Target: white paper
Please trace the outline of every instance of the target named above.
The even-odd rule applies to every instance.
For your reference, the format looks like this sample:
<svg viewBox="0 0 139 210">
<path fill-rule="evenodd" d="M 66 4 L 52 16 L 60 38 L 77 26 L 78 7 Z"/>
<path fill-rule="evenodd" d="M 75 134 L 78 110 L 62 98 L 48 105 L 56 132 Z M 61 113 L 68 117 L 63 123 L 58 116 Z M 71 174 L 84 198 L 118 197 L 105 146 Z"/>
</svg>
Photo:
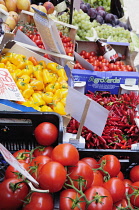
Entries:
<svg viewBox="0 0 139 210">
<path fill-rule="evenodd" d="M 91 70 L 94 71 L 94 67 L 81 56 L 77 53 L 75 51 L 74 54 L 76 59 L 82 66 L 84 68 L 87 70 Z"/>
<path fill-rule="evenodd" d="M 0 151 L 2 154 L 5 160 L 18 171 L 24 176 L 32 182 L 38 185 L 39 185 L 39 184 L 24 168 L 11 153 L 0 143 Z"/>
<path fill-rule="evenodd" d="M 19 90 L 17 86 L 12 77 L 7 69 L 1 68 L 0 69 L 0 99 L 5 99 L 19 101 L 25 101 L 25 100 Z"/>
<path fill-rule="evenodd" d="M 38 46 L 34 43 L 36 42 L 34 42 L 26 35 L 20 30 L 17 30 L 16 34 L 14 38 L 14 40 L 20 42 L 33 46 Z"/>
<path fill-rule="evenodd" d="M 81 0 L 74 0 L 73 6 L 74 10 L 75 8 L 78 12 L 80 9 Z"/>
<path fill-rule="evenodd" d="M 92 100 L 89 107 L 85 122 L 84 126 L 85 126 L 92 131 L 98 135 L 101 136 L 103 131 L 108 117 L 109 111 L 96 102 Z M 68 89 L 68 93 L 66 103 L 66 112 L 68 113 L 79 122 L 80 122 L 83 111 L 88 97 L 78 91 L 70 87 Z"/>
</svg>

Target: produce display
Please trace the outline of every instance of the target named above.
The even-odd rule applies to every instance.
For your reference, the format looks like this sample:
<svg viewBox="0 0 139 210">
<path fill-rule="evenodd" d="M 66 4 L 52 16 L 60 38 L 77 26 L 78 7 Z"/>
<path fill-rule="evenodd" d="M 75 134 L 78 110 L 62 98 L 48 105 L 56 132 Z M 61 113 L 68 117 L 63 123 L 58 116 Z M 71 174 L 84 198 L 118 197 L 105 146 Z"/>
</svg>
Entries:
<svg viewBox="0 0 139 210">
<path fill-rule="evenodd" d="M 137 164 L 128 170 L 129 174 L 126 174 L 118 157 L 112 154 L 98 155 L 97 158 L 92 156 L 84 157 L 80 157 L 80 154 L 76 147 L 69 143 L 65 143 L 54 146 L 56 147 L 38 145 L 32 150 L 24 150 L 26 149 L 19 150 L 13 153 L 13 156 L 17 159 L 24 169 L 28 171 L 31 176 L 39 183 L 39 189 L 37 188 L 33 190 L 29 187 L 27 179 L 13 167 L 9 165 L 6 170 L 4 179 L 0 185 L 0 196 L 1 208 L 10 208 L 17 209 L 19 208 L 25 210 L 35 208 L 40 205 L 39 209 L 45 209 L 47 205 L 47 210 L 51 210 L 55 209 L 56 199 L 59 199 L 58 209 L 64 210 L 80 208 L 83 210 L 101 209 L 118 210 L 119 208 L 136 209 L 139 207 L 138 200 L 139 195 L 137 193 L 139 179 L 138 172 L 139 165 Z M 41 152 L 45 150 L 46 154 Z M 52 148 L 50 153 L 49 148 Z M 41 153 L 35 153 L 40 151 Z M 47 192 L 43 191 L 47 189 Z"/>
<path fill-rule="evenodd" d="M 92 64 L 93 68 L 94 66 L 94 71 L 127 71 L 131 72 L 135 70 L 131 65 L 128 65 L 124 64 L 125 55 L 124 57 L 124 55 L 122 56 L 123 60 L 124 61 L 116 61 L 115 63 L 111 63 L 107 60 L 103 57 L 105 56 L 97 55 L 94 51 L 88 52 L 84 50 L 82 50 L 79 54 L 87 61 Z M 82 70 L 84 69 L 78 61 L 77 60 L 74 66 L 74 69 L 82 69 Z"/>
<path fill-rule="evenodd" d="M 74 8 L 71 21 L 70 0 L 40 2 L 27 0 L 0 0 L 0 39 L 6 43 L 2 43 L 0 59 L 0 82 L 4 84 L 0 91 L 1 96 L 6 91 L 4 86 L 7 81 L 3 79 L 2 70 L 7 68 L 25 101 L 18 101 L 14 99 L 1 97 L 0 126 L 0 210 L 72 210 L 128 210 L 139 209 L 139 166 L 138 153 L 139 135 L 138 114 L 139 99 L 137 82 L 139 79 L 137 74 L 138 66 L 133 64 L 139 51 L 139 35 L 132 28 L 132 24 L 128 23 L 125 17 L 120 18 L 111 11 L 111 0 L 81 0 L 78 9 Z M 112 78 L 105 86 L 107 91 L 99 91 L 99 81 L 96 85 L 96 92 L 90 91 L 79 93 L 80 101 L 76 108 L 74 100 L 78 92 L 70 91 L 69 85 L 74 86 L 74 71 L 84 73 L 84 82 L 87 77 L 86 68 L 93 66 L 96 76 L 99 70 L 102 80 L 107 79 L 105 75 L 112 74 Z M 87 106 L 90 101 L 95 103 L 97 107 L 90 107 L 98 112 L 100 107 L 101 112 L 96 117 L 106 123 L 98 121 L 103 129 L 101 135 L 91 128 L 87 128 L 87 123 L 83 121 L 83 117 L 93 120 L 92 112 L 79 111 L 79 117 L 77 110 Z M 45 48 L 44 43 L 49 42 L 48 51 L 55 53 L 62 48 L 59 44 L 60 38 L 64 47 L 67 56 L 57 55 L 51 57 L 47 54 L 41 55 Z M 8 37 L 12 34 L 14 38 L 17 34 L 17 29 L 25 40 L 22 45 Z M 108 84 L 117 88 L 117 93 L 111 94 Z M 49 18 L 57 20 L 56 28 L 51 20 L 48 26 Z M 93 47 L 84 46 L 90 41 L 94 43 Z M 34 16 L 34 8 L 46 14 L 38 13 Z M 116 42 L 116 48 L 112 47 L 108 42 Z M 32 40 L 38 48 L 28 45 Z M 68 111 L 66 104 L 68 100 L 71 104 Z M 85 91 L 91 85 L 86 83 Z M 69 23 L 61 25 L 58 21 Z M 22 41 L 21 36 L 14 39 Z M 81 136 L 86 141 L 83 145 Z M 126 9 L 122 0 L 122 8 Z M 67 98 L 69 91 L 72 96 Z M 130 75 L 135 73 L 135 79 Z M 17 106 L 20 112 L 15 112 Z M 118 76 L 120 83 L 116 82 Z M 45 26 L 45 30 L 46 34 L 42 31 Z M 62 8 L 62 4 L 68 7 Z M 7 101 L 14 105 L 8 105 Z M 123 90 L 121 84 L 125 85 Z M 70 20 L 73 26 L 69 25 Z M 123 77 L 126 83 L 123 84 Z M 55 34 L 51 35 L 52 30 Z M 104 112 L 104 116 L 100 115 Z M 9 150 L 10 154 L 5 148 Z"/>
<path fill-rule="evenodd" d="M 86 95 L 90 98 L 94 100 L 110 111 L 102 136 L 97 136 L 96 134 L 89 130 L 85 127 L 83 127 L 82 132 L 82 136 L 85 138 L 86 142 L 86 148 L 111 149 L 131 149 L 131 144 L 138 143 L 139 141 L 139 129 L 136 124 L 134 118 L 135 118 L 137 113 L 136 108 L 139 103 L 139 98 L 135 93 L 131 92 L 130 94 L 126 94 L 126 93 L 119 96 L 119 97 L 115 95 L 112 95 L 108 92 L 96 93 L 96 94 L 89 91 Z M 71 119 L 68 126 L 67 127 L 67 132 L 73 133 L 77 133 L 79 125 L 79 124 L 75 119 Z"/>
<path fill-rule="evenodd" d="M 7 54 L 1 56 L 0 61 L 0 67 L 3 68 L 7 68 L 11 74 L 16 84 L 26 101 L 24 102 L 17 102 L 28 107 L 32 107 L 37 110 L 40 111 L 44 112 L 49 111 L 49 112 L 53 111 L 58 113 L 64 115 L 66 114 L 65 110 L 65 106 L 66 98 L 68 91 L 68 86 L 67 81 L 68 79 L 66 74 L 64 68 L 55 63 L 52 62 L 47 64 L 45 61 L 41 60 L 42 61 L 37 61 L 35 57 L 30 57 L 27 59 L 24 55 L 20 54 L 12 53 L 5 53 Z"/>
<path fill-rule="evenodd" d="M 15 31 L 15 34 L 18 29 L 20 30 L 28 36 L 39 48 L 45 49 L 44 45 L 42 41 L 41 37 L 36 28 L 34 25 L 34 22 L 32 25 L 31 23 L 27 25 L 28 24 L 23 24 L 19 22 L 18 21 L 17 27 Z M 74 46 L 70 37 L 66 36 L 63 35 L 62 32 L 59 32 L 60 37 L 62 42 L 65 49 L 66 54 L 69 56 L 73 56 Z M 49 57 L 48 54 L 47 57 Z"/>
</svg>

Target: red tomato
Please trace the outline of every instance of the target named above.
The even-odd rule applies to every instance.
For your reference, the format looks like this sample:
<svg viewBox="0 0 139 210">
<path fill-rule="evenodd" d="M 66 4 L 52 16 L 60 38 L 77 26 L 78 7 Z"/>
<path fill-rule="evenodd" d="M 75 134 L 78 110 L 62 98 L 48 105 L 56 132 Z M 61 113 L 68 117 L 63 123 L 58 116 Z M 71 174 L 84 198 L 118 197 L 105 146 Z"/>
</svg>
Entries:
<svg viewBox="0 0 139 210">
<path fill-rule="evenodd" d="M 60 163 L 65 166 L 73 166 L 77 164 L 79 160 L 79 153 L 75 146 L 71 145 L 73 144 L 67 143 L 63 143 L 65 144 L 60 144 L 58 145 L 53 149 L 51 157 L 53 161 L 56 161 Z"/>
<path fill-rule="evenodd" d="M 39 183 L 41 188 L 43 189 L 47 189 L 51 192 L 57 192 L 62 189 L 63 186 L 66 180 L 66 174 L 67 174 L 65 169 L 63 165 L 59 163 L 54 161 L 49 161 L 51 162 L 46 163 L 41 169 L 39 173 L 38 180 Z"/>
<path fill-rule="evenodd" d="M 124 198 L 125 194 L 125 186 L 122 180 L 116 177 L 114 177 L 110 179 L 106 182 L 104 182 L 103 187 L 107 189 L 110 193 L 112 195 L 113 201 L 114 203 L 119 201 Z"/>
<path fill-rule="evenodd" d="M 40 40 L 38 39 L 34 42 L 38 45 L 43 45 L 43 42 Z"/>
<path fill-rule="evenodd" d="M 75 187 L 79 189 L 79 179 L 82 178 L 84 180 L 82 188 L 83 188 L 83 191 L 87 189 L 91 186 L 93 179 L 93 171 L 91 167 L 86 163 L 82 161 L 78 161 L 77 165 L 73 166 L 68 168 L 68 173 L 70 178 L 72 179 L 75 186 Z"/>
<path fill-rule="evenodd" d="M 43 122 L 41 123 L 35 128 L 34 133 L 36 140 L 39 144 L 45 146 L 49 146 L 53 144 L 55 141 L 56 143 L 56 141 L 58 137 L 58 129 L 53 123 L 47 122 Z"/>
<path fill-rule="evenodd" d="M 121 170 L 116 177 L 117 177 L 123 181 L 124 179 L 124 175 Z"/>
<path fill-rule="evenodd" d="M 9 165 L 6 170 L 5 173 L 5 179 L 12 178 L 24 179 L 24 176 L 13 167 L 14 166 Z M 24 167 L 28 172 L 29 168 L 29 164 L 25 162 L 23 162 L 19 160 L 19 161 L 23 168 Z"/>
<path fill-rule="evenodd" d="M 81 159 L 80 160 L 85 162 L 90 165 L 91 168 L 94 169 L 98 168 L 99 166 L 99 165 L 97 161 L 97 160 L 91 157 L 85 157 Z"/>
<path fill-rule="evenodd" d="M 130 198 L 130 200 L 131 204 L 137 207 L 139 207 L 139 181 L 135 182 L 134 182 L 129 189 L 128 193 L 130 194 L 128 195 L 133 194 Z"/>
<path fill-rule="evenodd" d="M 139 181 L 139 165 L 137 165 L 131 168 L 129 176 L 131 181 L 134 182 L 135 182 Z"/>
<path fill-rule="evenodd" d="M 104 180 L 103 181 L 103 176 L 99 171 L 95 170 L 93 170 L 93 180 L 91 186 L 91 187 L 94 186 L 103 186 Z"/>
<path fill-rule="evenodd" d="M 128 207 L 128 201 L 125 199 L 123 199 L 119 201 L 115 203 L 114 202 L 113 209 L 111 210 L 119 210 L 120 206 L 122 210 L 123 209 L 125 209 L 123 208 Z"/>
<path fill-rule="evenodd" d="M 42 210 L 46 209 L 49 210 L 53 210 L 54 208 L 54 203 L 52 195 L 49 193 L 44 193 L 34 192 L 28 197 L 27 198 L 27 202 L 26 200 L 27 204 L 23 207 L 23 210 Z"/>
<path fill-rule="evenodd" d="M 67 190 L 63 190 L 60 194 L 59 207 L 60 210 L 72 210 L 70 209 L 77 210 L 83 210 L 87 209 L 85 207 L 86 204 L 84 199 L 79 197 L 82 196 L 74 190 L 72 189 L 65 189 Z"/>
<path fill-rule="evenodd" d="M 44 147 L 45 146 L 42 146 L 38 147 L 34 150 L 33 155 L 36 157 L 42 155 L 51 157 L 52 152 L 53 148 L 52 146 Z"/>
<path fill-rule="evenodd" d="M 86 51 L 84 50 L 83 49 L 80 53 L 80 55 L 85 55 Z"/>
<path fill-rule="evenodd" d="M 20 181 L 22 180 L 14 178 L 8 178 L 10 179 L 5 179 L 0 185 L 0 207 L 2 208 L 17 209 L 22 206 L 24 198 L 26 197 L 29 191 L 29 189 L 26 183 L 22 182 L 22 184 Z M 16 183 L 20 182 L 19 184 Z"/>
<path fill-rule="evenodd" d="M 90 55 L 92 56 L 96 56 L 96 52 L 94 51 L 90 51 Z"/>
<path fill-rule="evenodd" d="M 113 177 L 117 176 L 120 171 L 121 167 L 120 161 L 119 160 L 116 156 L 112 155 L 103 155 L 105 156 L 101 156 L 103 157 L 98 161 L 100 165 L 103 169 L 105 171 L 109 173 L 111 177 Z"/>
<path fill-rule="evenodd" d="M 108 190 L 100 186 L 93 186 L 91 187 L 85 191 L 86 198 L 90 201 L 92 201 L 90 205 L 88 206 L 87 210 L 112 210 L 113 202 L 112 197 Z M 93 201 L 92 200 L 92 199 L 97 199 Z"/>
<path fill-rule="evenodd" d="M 47 156 L 39 155 L 41 156 L 38 156 L 32 160 L 31 164 L 30 165 L 30 171 L 29 172 L 31 175 L 32 176 L 38 181 L 38 175 L 43 165 L 49 162 L 50 160 L 51 162 L 51 158 Z"/>
<path fill-rule="evenodd" d="M 90 55 L 91 54 L 87 52 L 84 54 L 85 58 L 85 59 L 89 59 Z"/>
<path fill-rule="evenodd" d="M 30 151 L 25 149 L 20 149 L 22 150 L 19 150 L 13 153 L 13 155 L 17 160 L 21 160 L 27 162 L 25 163 L 30 163 Z"/>
<path fill-rule="evenodd" d="M 127 179 L 124 179 L 123 182 L 125 186 L 125 194 L 128 194 L 129 190 L 129 189 L 132 184 L 131 180 Z M 126 196 L 125 195 L 125 197 L 126 197 Z"/>
</svg>

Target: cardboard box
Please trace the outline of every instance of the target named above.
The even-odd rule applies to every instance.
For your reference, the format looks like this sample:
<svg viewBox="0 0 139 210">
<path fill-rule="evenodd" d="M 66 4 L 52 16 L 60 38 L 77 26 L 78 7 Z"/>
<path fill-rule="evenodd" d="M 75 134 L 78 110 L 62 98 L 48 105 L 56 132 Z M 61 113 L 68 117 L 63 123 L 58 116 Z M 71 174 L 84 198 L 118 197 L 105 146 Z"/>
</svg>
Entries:
<svg viewBox="0 0 139 210">
<path fill-rule="evenodd" d="M 93 92 L 100 91 L 108 91 L 112 94 L 119 94 L 120 88 L 120 84 L 126 84 L 128 88 L 128 86 L 138 85 L 139 81 L 139 73 L 135 72 L 119 72 L 115 71 L 107 72 L 99 72 L 95 71 L 85 70 L 72 69 L 72 73 L 74 80 L 74 84 L 81 82 L 86 82 L 86 84 L 84 88 L 84 93 L 87 93 L 88 89 L 89 90 Z"/>
</svg>

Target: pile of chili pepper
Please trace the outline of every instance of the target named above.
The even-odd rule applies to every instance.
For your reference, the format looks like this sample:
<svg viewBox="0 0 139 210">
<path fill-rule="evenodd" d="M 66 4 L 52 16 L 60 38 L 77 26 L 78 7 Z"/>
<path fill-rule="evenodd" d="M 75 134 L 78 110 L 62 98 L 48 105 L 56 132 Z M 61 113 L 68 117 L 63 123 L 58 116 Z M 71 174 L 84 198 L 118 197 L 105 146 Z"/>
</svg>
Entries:
<svg viewBox="0 0 139 210">
<path fill-rule="evenodd" d="M 90 91 L 85 95 L 87 96 L 93 100 L 97 102 L 107 109 L 109 110 L 109 114 L 105 127 L 103 131 L 102 136 L 99 136 L 94 133 L 90 130 L 88 129 L 84 126 L 82 130 L 82 137 L 84 137 L 86 141 L 86 148 L 109 149 L 130 149 L 132 144 L 139 142 L 139 129 L 136 125 L 134 118 L 135 118 L 137 114 L 137 110 L 136 108 L 139 103 L 139 97 L 136 93 L 132 92 L 128 94 L 126 93 L 119 96 L 110 94 L 109 92 L 102 92 L 94 93 Z M 76 120 L 72 118 L 69 123 L 67 127 L 67 132 L 76 134 L 78 130 L 79 124 Z"/>
</svg>

